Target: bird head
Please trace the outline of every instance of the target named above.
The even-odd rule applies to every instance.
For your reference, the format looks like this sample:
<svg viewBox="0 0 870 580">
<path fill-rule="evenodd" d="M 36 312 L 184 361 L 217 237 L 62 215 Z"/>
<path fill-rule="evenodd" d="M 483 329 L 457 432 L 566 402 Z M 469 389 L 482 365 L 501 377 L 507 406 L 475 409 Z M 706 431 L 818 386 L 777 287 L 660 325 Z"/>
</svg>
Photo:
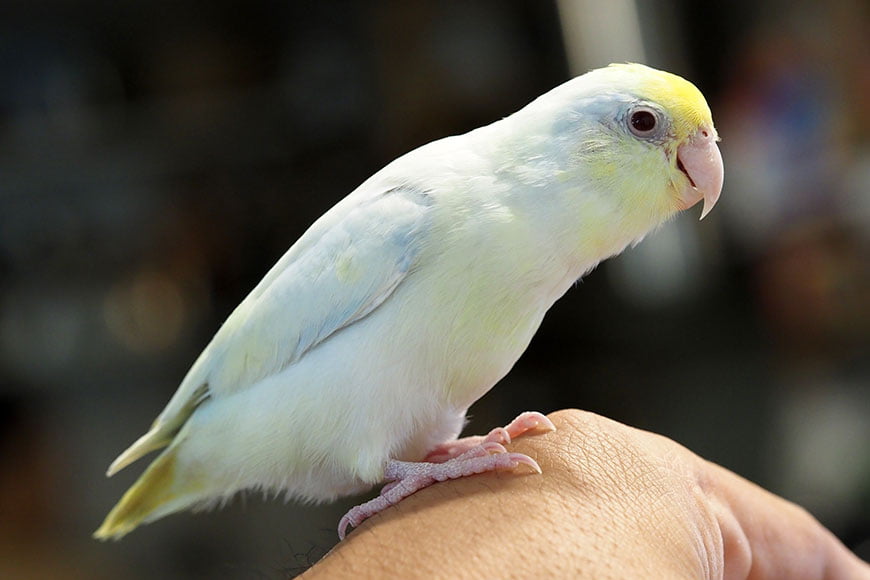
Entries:
<svg viewBox="0 0 870 580">
<path fill-rule="evenodd" d="M 614 144 L 609 153 L 593 146 L 587 161 L 590 167 L 605 174 L 615 169 L 611 177 L 616 188 L 629 197 L 628 202 L 642 203 L 633 197 L 661 193 L 656 205 L 666 212 L 687 209 L 704 200 L 701 219 L 708 214 L 719 198 L 724 176 L 722 158 L 717 146 L 718 136 L 714 126 L 710 109 L 703 95 L 693 84 L 679 76 L 638 64 L 614 64 L 584 75 L 585 97 L 595 114 L 586 120 L 598 121 L 593 133 L 604 132 L 596 138 Z"/>
<path fill-rule="evenodd" d="M 702 220 L 717 202 L 722 188 L 724 173 L 721 155 L 716 144 L 719 139 L 713 123 L 711 112 L 703 95 L 693 84 L 676 75 L 637 64 L 612 65 L 604 70 L 626 84 L 638 99 L 634 102 L 628 102 L 622 110 L 623 127 L 634 138 L 652 150 L 664 152 L 677 209 L 688 209 L 703 199 Z"/>
<path fill-rule="evenodd" d="M 600 206 L 609 206 L 641 228 L 643 222 L 659 222 L 678 211 L 688 209 L 703 200 L 702 218 L 708 214 L 718 200 L 723 182 L 723 166 L 711 113 L 703 95 L 693 84 L 676 75 L 638 64 L 614 64 L 576 77 L 544 95 L 519 112 L 527 121 L 521 124 L 524 135 L 538 135 L 537 143 L 531 141 L 526 152 L 529 159 L 539 158 L 551 161 L 549 170 L 563 183 L 584 184 L 584 196 L 595 195 Z"/>
</svg>

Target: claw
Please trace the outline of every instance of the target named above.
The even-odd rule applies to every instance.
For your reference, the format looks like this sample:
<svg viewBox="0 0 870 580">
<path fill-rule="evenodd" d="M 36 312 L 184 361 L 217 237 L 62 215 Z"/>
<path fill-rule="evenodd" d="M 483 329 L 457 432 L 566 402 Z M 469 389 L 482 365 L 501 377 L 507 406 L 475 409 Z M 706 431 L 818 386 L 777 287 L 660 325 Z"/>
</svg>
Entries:
<svg viewBox="0 0 870 580">
<path fill-rule="evenodd" d="M 498 427 L 491 430 L 485 438 L 485 442 L 492 442 L 504 444 L 510 444 L 512 440 L 511 436 L 507 428 L 503 427 Z"/>
<path fill-rule="evenodd" d="M 515 437 L 531 430 L 540 429 L 548 432 L 557 430 L 555 426 L 544 414 L 537 412 L 524 412 L 511 422 L 505 429 Z"/>
<path fill-rule="evenodd" d="M 515 469 L 523 464 L 539 475 L 542 471 L 538 463 L 529 456 L 519 453 L 509 453 L 498 443 L 490 442 L 481 445 L 445 463 L 415 463 L 390 460 L 385 468 L 385 478 L 394 480 L 386 485 L 379 496 L 352 509 L 341 518 L 338 527 L 339 538 L 343 540 L 349 526 L 356 527 L 368 518 L 386 509 L 419 490 L 439 482 L 491 471 Z"/>
<path fill-rule="evenodd" d="M 533 473 L 542 474 L 542 469 L 536 460 L 524 454 L 508 452 L 504 445 L 527 432 L 536 429 L 551 431 L 557 429 L 546 416 L 537 412 L 523 412 L 507 426 L 494 429 L 485 437 L 471 437 L 438 446 L 420 464 L 393 460 L 388 461 L 383 476 L 388 482 L 382 489 L 379 496 L 350 510 L 340 521 L 338 527 L 339 538 L 343 540 L 349 526 L 356 527 L 368 518 L 397 503 L 407 496 L 436 482 L 459 478 L 489 471 L 514 469 L 520 466 L 527 466 Z"/>
<path fill-rule="evenodd" d="M 346 533 L 347 528 L 352 525 L 350 519 L 349 514 L 345 514 L 340 520 L 337 529 L 340 542 L 345 539 Z"/>
<path fill-rule="evenodd" d="M 532 469 L 532 471 L 538 474 L 542 474 L 542 470 L 538 463 L 532 458 L 527 455 L 518 453 L 512 453 L 508 455 L 515 463 L 514 467 L 521 465 L 525 465 Z"/>
<path fill-rule="evenodd" d="M 484 442 L 479 446 L 490 454 L 499 453 L 507 453 L 506 448 L 502 445 L 498 443 L 492 442 Z"/>
</svg>

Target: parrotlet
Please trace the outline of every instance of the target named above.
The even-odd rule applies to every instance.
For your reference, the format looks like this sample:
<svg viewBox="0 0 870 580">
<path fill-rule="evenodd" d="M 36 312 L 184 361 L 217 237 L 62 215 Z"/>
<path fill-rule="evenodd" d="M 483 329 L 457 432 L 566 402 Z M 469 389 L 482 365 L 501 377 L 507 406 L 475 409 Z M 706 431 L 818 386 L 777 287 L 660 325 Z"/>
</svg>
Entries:
<svg viewBox="0 0 870 580">
<path fill-rule="evenodd" d="M 510 116 L 483 127 L 426 144 L 389 163 L 318 219 L 269 271 L 218 330 L 148 431 L 110 465 L 109 476 L 150 452 L 165 447 L 112 510 L 94 536 L 118 539 L 139 526 L 177 511 L 221 504 L 241 490 L 260 490 L 304 501 L 329 501 L 389 481 L 379 496 L 351 510 L 339 523 L 339 533 L 435 481 L 524 465 L 541 472 L 533 458 L 506 451 L 502 444 L 531 429 L 553 427 L 542 414 L 526 413 L 485 437 L 458 439 L 470 406 L 506 375 L 527 347 L 548 309 L 580 278 L 606 258 L 617 255 L 678 212 L 703 201 L 702 219 L 716 203 L 723 184 L 723 166 L 711 113 L 701 91 L 681 77 L 637 64 L 617 64 L 583 74 L 549 91 Z"/>
</svg>

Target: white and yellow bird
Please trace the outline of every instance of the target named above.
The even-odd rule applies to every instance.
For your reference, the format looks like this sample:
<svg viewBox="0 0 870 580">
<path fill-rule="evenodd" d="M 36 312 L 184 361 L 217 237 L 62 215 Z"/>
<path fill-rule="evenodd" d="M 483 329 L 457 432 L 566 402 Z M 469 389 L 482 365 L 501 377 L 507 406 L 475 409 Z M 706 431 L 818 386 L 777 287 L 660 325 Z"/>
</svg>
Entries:
<svg viewBox="0 0 870 580">
<path fill-rule="evenodd" d="M 149 431 L 111 463 L 109 476 L 151 451 L 167 446 L 114 508 L 94 536 L 118 539 L 138 526 L 182 509 L 214 505 L 244 489 L 260 489 L 307 501 L 328 501 L 391 479 L 379 497 L 350 511 L 341 521 L 338 533 L 432 482 L 488 470 L 538 465 L 528 456 L 507 453 L 499 443 L 547 421 L 540 414 L 524 414 L 508 427 L 481 438 L 456 441 L 469 407 L 508 372 L 526 348 L 550 306 L 596 264 L 635 243 L 672 215 L 703 200 L 702 218 L 717 201 L 723 181 L 723 167 L 709 107 L 697 87 L 677 76 L 633 63 L 594 70 L 553 89 L 510 116 L 468 133 L 431 142 L 391 162 L 317 220 L 238 306 L 205 348 Z"/>
</svg>

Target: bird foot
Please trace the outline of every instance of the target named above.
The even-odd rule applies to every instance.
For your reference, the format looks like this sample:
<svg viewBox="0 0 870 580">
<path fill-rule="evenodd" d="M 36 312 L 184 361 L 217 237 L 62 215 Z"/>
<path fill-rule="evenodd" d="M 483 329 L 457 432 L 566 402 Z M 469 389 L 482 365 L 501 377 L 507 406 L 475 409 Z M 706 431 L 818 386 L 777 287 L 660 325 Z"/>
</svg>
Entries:
<svg viewBox="0 0 870 580">
<path fill-rule="evenodd" d="M 544 415 L 538 412 L 525 412 L 516 417 L 508 426 L 495 428 L 485 436 L 471 436 L 444 443 L 436 447 L 429 452 L 424 461 L 436 463 L 441 463 L 459 456 L 473 448 L 485 443 L 497 443 L 501 445 L 509 444 L 515 438 L 535 429 L 539 428 L 546 432 L 554 431 L 556 429 L 552 422 Z"/>
<path fill-rule="evenodd" d="M 356 527 L 366 519 L 397 503 L 417 491 L 438 482 L 501 469 L 512 469 L 525 464 L 537 473 L 541 473 L 540 467 L 535 460 L 525 454 L 504 452 L 500 444 L 478 446 L 459 456 L 442 463 L 388 461 L 385 471 L 386 478 L 392 480 L 377 497 L 351 509 L 340 521 L 338 527 L 339 538 L 343 540 L 348 526 Z M 493 445 L 497 445 L 502 450 L 498 450 Z M 495 454 L 490 454 L 490 450 L 495 450 Z"/>
<path fill-rule="evenodd" d="M 388 461 L 385 470 L 385 478 L 388 482 L 377 497 L 351 509 L 340 521 L 338 527 L 339 539 L 344 539 L 348 526 L 357 527 L 366 519 L 382 511 L 414 493 L 437 482 L 464 477 L 490 471 L 514 469 L 524 464 L 538 474 L 542 471 L 535 460 L 524 454 L 507 452 L 501 443 L 506 443 L 530 430 L 541 427 L 549 431 L 555 430 L 555 426 L 541 413 L 528 412 L 522 414 L 506 427 L 494 429 L 486 437 L 470 437 L 439 446 L 422 462 Z"/>
</svg>

